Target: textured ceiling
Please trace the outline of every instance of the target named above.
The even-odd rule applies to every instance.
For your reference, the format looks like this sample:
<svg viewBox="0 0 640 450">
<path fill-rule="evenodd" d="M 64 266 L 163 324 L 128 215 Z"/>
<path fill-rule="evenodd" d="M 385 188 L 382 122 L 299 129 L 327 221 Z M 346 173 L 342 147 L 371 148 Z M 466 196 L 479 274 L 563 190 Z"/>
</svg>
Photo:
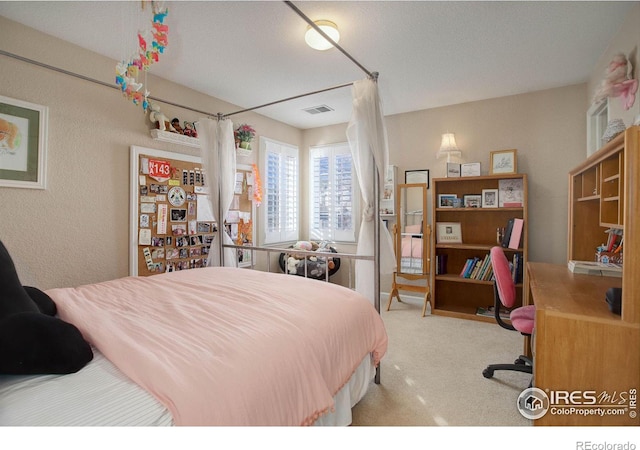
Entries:
<svg viewBox="0 0 640 450">
<path fill-rule="evenodd" d="M 636 2 L 516 2 L 354 1 L 295 1 L 295 5 L 312 20 L 327 19 L 337 23 L 341 33 L 340 45 L 369 72 L 379 72 L 379 84 L 384 110 L 387 115 L 534 91 L 585 82 L 620 26 L 627 12 Z M 152 73 L 236 105 L 242 109 L 362 79 L 366 74 L 337 49 L 320 52 L 308 48 L 302 39 L 308 24 L 283 1 L 182 1 L 164 3 L 168 8 L 169 44 L 159 63 L 152 66 Z M 119 61 L 128 58 L 135 49 L 135 33 L 150 21 L 148 9 L 142 14 L 140 1 L 114 2 L 34 2 L 0 1 L 0 15 Z M 310 128 L 349 121 L 351 107 L 351 89 L 343 88 L 263 108 L 257 112 L 300 128 Z M 319 105 L 329 105 L 335 111 L 312 115 L 302 110 Z"/>
</svg>

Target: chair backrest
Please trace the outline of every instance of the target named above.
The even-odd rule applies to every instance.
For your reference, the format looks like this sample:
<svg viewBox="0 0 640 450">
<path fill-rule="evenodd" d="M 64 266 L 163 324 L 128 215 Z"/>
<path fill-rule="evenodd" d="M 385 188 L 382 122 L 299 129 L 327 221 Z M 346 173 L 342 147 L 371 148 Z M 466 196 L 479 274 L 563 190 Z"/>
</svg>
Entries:
<svg viewBox="0 0 640 450">
<path fill-rule="evenodd" d="M 516 293 L 515 284 L 513 280 L 511 270 L 506 255 L 501 247 L 495 246 L 490 250 L 491 261 L 492 267 L 496 281 L 499 297 L 502 304 L 507 308 L 511 308 L 515 305 L 516 299 Z"/>
</svg>

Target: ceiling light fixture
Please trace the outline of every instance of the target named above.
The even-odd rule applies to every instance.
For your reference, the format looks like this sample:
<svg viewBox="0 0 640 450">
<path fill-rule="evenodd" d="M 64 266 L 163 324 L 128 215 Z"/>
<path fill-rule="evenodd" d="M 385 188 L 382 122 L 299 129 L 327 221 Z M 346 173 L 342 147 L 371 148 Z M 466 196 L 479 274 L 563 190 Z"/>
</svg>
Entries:
<svg viewBox="0 0 640 450">
<path fill-rule="evenodd" d="M 318 50 L 326 50 L 331 48 L 334 46 L 328 40 L 318 33 L 316 29 L 309 25 L 305 34 L 305 42 L 312 48 Z M 340 35 L 336 24 L 330 21 L 324 20 L 318 20 L 313 22 L 337 44 L 339 41 Z"/>
</svg>

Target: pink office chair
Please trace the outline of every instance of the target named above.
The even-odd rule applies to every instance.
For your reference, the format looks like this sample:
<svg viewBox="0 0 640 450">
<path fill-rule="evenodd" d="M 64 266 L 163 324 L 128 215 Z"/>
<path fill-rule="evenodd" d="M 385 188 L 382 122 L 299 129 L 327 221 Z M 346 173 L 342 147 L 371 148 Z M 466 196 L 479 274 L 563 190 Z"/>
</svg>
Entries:
<svg viewBox="0 0 640 450">
<path fill-rule="evenodd" d="M 533 305 L 520 307 L 513 309 L 516 299 L 516 291 L 508 261 L 502 248 L 497 246 L 492 248 L 490 252 L 491 262 L 495 277 L 494 288 L 494 308 L 496 320 L 501 327 L 509 330 L 518 331 L 525 336 L 531 336 L 534 328 L 535 308 Z M 524 355 L 520 355 L 513 364 L 493 364 L 486 367 L 482 373 L 485 378 L 492 378 L 495 370 L 510 370 L 528 373 L 532 373 L 533 365 L 532 360 Z M 501 306 L 510 311 L 510 318 L 511 324 L 505 322 L 500 316 Z"/>
</svg>

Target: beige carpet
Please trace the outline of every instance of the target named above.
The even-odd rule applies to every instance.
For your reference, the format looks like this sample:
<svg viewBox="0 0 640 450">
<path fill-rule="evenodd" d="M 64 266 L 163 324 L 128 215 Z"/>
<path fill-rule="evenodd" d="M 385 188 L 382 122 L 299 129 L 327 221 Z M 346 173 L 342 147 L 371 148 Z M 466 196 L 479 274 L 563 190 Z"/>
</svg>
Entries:
<svg viewBox="0 0 640 450">
<path fill-rule="evenodd" d="M 378 386 L 372 382 L 369 391 L 353 411 L 353 426 L 529 426 L 531 422 L 523 417 L 516 408 L 517 397 L 529 384 L 531 375 L 509 371 L 496 371 L 492 379 L 483 378 L 482 372 L 486 365 L 493 363 L 511 363 L 522 353 L 523 337 L 518 333 L 503 329 L 496 324 L 431 315 L 421 318 L 421 302 L 403 295 L 403 304 L 394 300 L 390 312 L 386 311 L 386 300 L 381 302 L 382 316 L 389 338 L 388 351 L 381 364 L 381 382 Z"/>
</svg>

